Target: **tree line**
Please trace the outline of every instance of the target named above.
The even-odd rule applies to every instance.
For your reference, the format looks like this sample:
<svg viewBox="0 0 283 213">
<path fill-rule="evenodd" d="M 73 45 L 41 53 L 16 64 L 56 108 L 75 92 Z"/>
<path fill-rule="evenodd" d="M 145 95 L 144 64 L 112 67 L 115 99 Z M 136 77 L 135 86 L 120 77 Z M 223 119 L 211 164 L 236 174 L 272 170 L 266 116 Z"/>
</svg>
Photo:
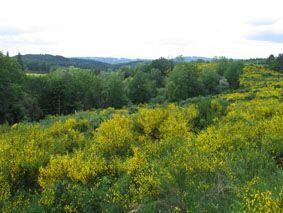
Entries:
<svg viewBox="0 0 283 213">
<path fill-rule="evenodd" d="M 150 63 L 140 64 L 136 67 L 132 67 L 128 66 L 112 72 L 96 72 L 92 70 L 83 69 L 72 67 L 61 67 L 45 75 L 28 74 L 24 69 L 21 57 L 11 57 L 0 54 L 0 123 L 8 122 L 13 123 L 23 120 L 31 121 L 40 119 L 47 115 L 64 114 L 72 113 L 76 111 L 111 107 L 120 108 L 127 106 L 146 103 L 157 104 L 168 102 L 177 102 L 198 96 L 211 95 L 238 88 L 239 86 L 239 77 L 243 69 L 243 61 L 222 58 L 209 62 L 184 62 L 181 60 L 175 61 L 162 58 L 154 60 Z"/>
<path fill-rule="evenodd" d="M 55 70 L 59 67 L 67 67 L 72 66 L 83 69 L 89 69 L 97 71 L 100 70 L 117 70 L 123 66 L 130 66 L 135 67 L 138 63 L 142 62 L 140 61 L 135 61 L 123 63 L 116 64 L 112 64 L 91 59 L 83 58 L 68 58 L 61 56 L 57 55 L 41 54 L 32 54 L 20 55 L 20 54 L 14 57 L 18 58 L 18 56 L 20 56 L 23 63 L 23 67 L 27 70 L 32 72 L 41 73 L 48 73 Z"/>
<path fill-rule="evenodd" d="M 283 54 L 279 54 L 276 58 L 275 56 L 271 54 L 268 58 L 267 57 L 266 63 L 270 69 L 283 72 Z"/>
</svg>

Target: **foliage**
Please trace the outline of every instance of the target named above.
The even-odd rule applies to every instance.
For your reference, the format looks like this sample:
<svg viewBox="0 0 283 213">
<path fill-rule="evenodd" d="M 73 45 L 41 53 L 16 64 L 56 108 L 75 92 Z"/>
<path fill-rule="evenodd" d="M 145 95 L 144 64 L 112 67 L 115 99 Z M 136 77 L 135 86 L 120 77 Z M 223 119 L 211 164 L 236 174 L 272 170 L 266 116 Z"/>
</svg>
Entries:
<svg viewBox="0 0 283 213">
<path fill-rule="evenodd" d="M 271 55 L 266 59 L 266 63 L 270 69 L 282 72 L 283 70 L 283 54 L 279 54 L 276 58 L 274 55 Z"/>
<path fill-rule="evenodd" d="M 203 86 L 199 80 L 198 77 L 198 71 L 197 67 L 193 64 L 183 62 L 178 64 L 174 67 L 174 69 L 169 74 L 166 84 L 167 91 L 168 95 L 168 99 L 171 101 L 177 101 L 186 99 L 195 96 L 202 94 Z"/>
<path fill-rule="evenodd" d="M 146 73 L 141 71 L 138 71 L 134 76 L 133 78 L 129 80 L 127 91 L 129 97 L 132 102 L 136 104 L 140 103 L 144 103 L 149 101 L 151 97 L 154 97 L 155 93 L 155 88 L 153 82 L 150 78 L 149 74 Z"/>
<path fill-rule="evenodd" d="M 25 88 L 26 77 L 24 73 L 20 64 L 15 59 L 5 56 L 0 52 L 0 124 L 6 122 L 11 123 L 18 122 L 24 119 L 30 119 L 37 118 L 40 114 L 39 110 L 36 105 L 36 100 L 28 94 Z"/>
<path fill-rule="evenodd" d="M 107 110 L 83 112 L 62 117 L 51 117 L 38 123 L 21 123 L 11 126 L 2 126 L 0 138 L 0 187 L 0 207 L 5 212 L 20 211 L 105 212 L 154 211 L 179 212 L 209 211 L 262 212 L 280 212 L 282 208 L 282 185 L 283 175 L 282 171 L 283 135 L 282 75 L 260 66 L 246 66 L 240 80 L 241 87 L 246 90 L 231 93 L 221 94 L 217 97 L 188 99 L 181 107 L 174 104 L 153 107 L 141 106 L 131 113 L 126 110 Z"/>
<path fill-rule="evenodd" d="M 110 107 L 119 108 L 127 107 L 132 104 L 141 104 L 148 103 L 154 105 L 167 103 L 171 101 L 181 101 L 202 95 L 212 95 L 238 88 L 239 86 L 239 76 L 242 71 L 242 67 L 241 62 L 226 59 L 222 59 L 210 62 L 199 61 L 197 62 L 178 62 L 162 58 L 134 66 L 127 66 L 112 72 L 104 66 L 103 71 L 99 69 L 84 69 L 76 68 L 77 64 L 71 62 L 85 59 L 70 59 L 59 56 L 45 55 L 27 55 L 21 56 L 20 54 L 16 57 L 2 56 L 3 60 L 10 61 L 14 63 L 0 65 L 15 73 L 22 69 L 21 76 L 10 76 L 9 85 L 6 90 L 11 95 L 5 94 L 5 96 L 9 97 L 3 106 L 2 113 L 1 123 L 6 122 L 12 123 L 22 121 L 36 121 L 50 115 L 57 115 L 73 113 L 82 110 L 98 109 Z M 51 72 L 42 74 L 27 73 L 25 74 L 23 70 L 29 61 L 32 63 L 39 63 Z M 6 79 L 10 74 L 2 78 Z M 1 84 L 4 90 L 5 85 Z M 92 68 L 86 66 L 83 68 Z"/>
<path fill-rule="evenodd" d="M 43 73 L 47 73 L 56 69 L 56 68 L 73 66 L 84 69 L 101 69 L 105 70 L 109 68 L 110 68 L 110 64 L 88 59 L 66 58 L 62 56 L 44 55 L 43 55 L 28 54 L 21 57 L 23 62 L 27 68 L 29 70 L 35 72 Z"/>
<path fill-rule="evenodd" d="M 127 109 L 116 109 L 112 108 L 92 110 L 61 116 L 50 116 L 38 122 L 22 122 L 11 125 L 0 125 L 0 209 L 4 212 L 280 212 L 283 208 L 283 165 L 282 161 L 283 151 L 283 74 L 258 65 L 246 65 L 242 70 L 242 63 L 223 59 L 209 63 L 178 63 L 172 68 L 161 68 L 168 62 L 161 58 L 155 66 L 145 65 L 132 69 L 127 78 L 124 72 L 100 74 L 75 68 L 59 69 L 47 75 L 33 76 L 25 76 L 16 60 L 0 55 L 1 73 L 0 83 L 13 98 L 31 94 L 41 107 L 45 106 L 48 114 L 65 114 L 77 110 L 113 106 L 119 108 L 127 104 L 126 90 L 130 99 L 134 103 L 154 102 L 154 95 L 157 90 L 160 96 L 166 92 L 170 100 L 182 101 L 178 103 L 131 106 Z M 221 93 L 219 89 L 220 83 L 225 78 L 229 83 L 228 88 L 237 90 Z M 21 93 L 15 93 L 14 87 L 21 88 Z M 196 97 L 203 94 L 214 94 L 214 96 Z M 165 88 L 159 87 L 166 77 Z M 20 102 L 23 106 L 28 103 Z"/>
</svg>

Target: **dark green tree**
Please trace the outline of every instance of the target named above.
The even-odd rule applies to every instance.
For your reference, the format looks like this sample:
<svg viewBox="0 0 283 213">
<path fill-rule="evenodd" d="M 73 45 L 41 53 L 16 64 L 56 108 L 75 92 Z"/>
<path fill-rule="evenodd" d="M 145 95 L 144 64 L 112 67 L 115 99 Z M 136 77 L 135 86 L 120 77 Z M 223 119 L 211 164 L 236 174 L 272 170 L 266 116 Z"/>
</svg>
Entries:
<svg viewBox="0 0 283 213">
<path fill-rule="evenodd" d="M 224 72 L 224 77 L 226 78 L 229 83 L 230 87 L 234 89 L 239 87 L 239 78 L 240 76 L 243 72 L 243 68 L 244 66 L 242 61 L 230 61 L 227 66 L 227 67 Z"/>
<path fill-rule="evenodd" d="M 279 70 L 282 71 L 283 71 L 283 54 L 279 54 L 276 60 L 278 65 Z"/>
<path fill-rule="evenodd" d="M 204 85 L 205 93 L 206 94 L 214 94 L 218 92 L 218 88 L 220 77 L 216 71 L 214 70 L 203 70 L 200 74 L 199 78 L 203 85 Z"/>
<path fill-rule="evenodd" d="M 223 57 L 217 59 L 215 59 L 216 65 L 217 63 L 216 68 L 216 70 L 219 75 L 223 76 L 229 64 L 229 60 L 227 58 Z"/>
<path fill-rule="evenodd" d="M 17 57 L 17 61 L 20 66 L 21 70 L 24 71 L 25 69 L 24 63 L 22 59 L 22 57 L 20 53 L 18 53 Z"/>
<path fill-rule="evenodd" d="M 106 96 L 105 108 L 106 107 L 108 107 L 121 108 L 127 104 L 127 99 L 124 87 L 123 80 L 122 76 L 117 73 L 113 73 L 108 75 L 107 75 L 104 81 L 105 83 L 105 89 L 104 93 Z"/>
<path fill-rule="evenodd" d="M 150 74 L 150 78 L 155 84 L 157 88 L 165 87 L 164 86 L 165 80 L 165 77 L 159 69 L 155 68 L 153 68 L 152 70 L 151 68 Z"/>
<path fill-rule="evenodd" d="M 132 79 L 130 79 L 127 90 L 128 95 L 131 101 L 136 104 L 148 102 L 152 97 L 154 97 L 156 93 L 156 88 L 154 83 L 150 78 L 149 74 L 141 71 L 138 71 L 134 76 Z"/>
<path fill-rule="evenodd" d="M 173 66 L 173 62 L 174 61 L 163 58 L 158 58 L 160 59 L 153 60 L 150 65 L 152 68 L 159 69 L 161 71 L 162 75 L 166 75 L 167 72 L 171 70 L 172 70 Z"/>
<path fill-rule="evenodd" d="M 194 64 L 186 62 L 182 62 L 182 63 L 177 64 L 174 68 L 169 74 L 166 84 L 167 98 L 168 96 L 169 101 L 178 101 L 186 99 L 192 97 L 197 96 L 204 93 L 203 83 L 199 80 L 198 76 L 198 72 L 197 68 Z"/>
<path fill-rule="evenodd" d="M 279 64 L 277 60 L 277 57 L 276 59 L 272 53 L 266 60 L 266 62 L 269 68 L 273 70 L 279 70 Z"/>
<path fill-rule="evenodd" d="M 25 117 L 24 111 L 25 111 L 22 100 L 24 96 L 24 91 L 23 87 L 25 76 L 16 60 L 12 58 L 4 56 L 1 52 L 0 55 L 0 124 L 6 121 L 10 123 L 18 122 Z"/>
</svg>

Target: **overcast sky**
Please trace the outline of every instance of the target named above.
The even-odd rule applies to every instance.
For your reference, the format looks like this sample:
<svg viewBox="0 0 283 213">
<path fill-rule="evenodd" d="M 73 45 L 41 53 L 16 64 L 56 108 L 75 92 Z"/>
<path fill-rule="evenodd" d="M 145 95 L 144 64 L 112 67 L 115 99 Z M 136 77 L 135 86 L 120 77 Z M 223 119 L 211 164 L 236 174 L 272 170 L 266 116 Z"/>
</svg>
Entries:
<svg viewBox="0 0 283 213">
<path fill-rule="evenodd" d="M 23 54 L 31 53 L 56 54 L 70 57 L 77 56 L 104 56 L 138 58 L 174 57 L 179 55 L 190 56 L 204 56 L 208 57 L 219 56 L 224 56 L 236 58 L 265 57 L 272 53 L 277 54 L 283 51 L 283 0 L 154 0 L 43 0 L 1 0 L 0 21 L 0 51 L 9 51 L 11 55 L 21 52 Z"/>
</svg>

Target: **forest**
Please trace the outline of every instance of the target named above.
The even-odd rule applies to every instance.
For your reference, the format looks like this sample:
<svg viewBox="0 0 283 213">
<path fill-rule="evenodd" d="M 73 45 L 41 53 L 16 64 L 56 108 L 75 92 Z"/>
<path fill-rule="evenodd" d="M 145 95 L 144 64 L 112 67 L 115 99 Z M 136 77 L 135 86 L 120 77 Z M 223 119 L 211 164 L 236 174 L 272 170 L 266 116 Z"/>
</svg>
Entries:
<svg viewBox="0 0 283 213">
<path fill-rule="evenodd" d="M 221 58 L 211 62 L 200 61 L 198 62 L 185 62 L 180 59 L 177 62 L 163 58 L 151 61 L 150 63 L 140 63 L 136 67 L 128 66 L 124 66 L 117 70 L 103 70 L 83 69 L 73 66 L 65 67 L 65 65 L 58 68 L 51 72 L 45 73 L 36 73 L 26 70 L 26 63 L 19 54 L 17 57 L 9 57 L 0 54 L 1 76 L 1 85 L 2 91 L 0 115 L 0 123 L 7 122 L 11 124 L 21 121 L 33 121 L 41 119 L 48 115 L 55 115 L 68 114 L 82 110 L 99 109 L 111 107 L 119 109 L 125 107 L 130 107 L 139 104 L 149 103 L 151 105 L 173 102 L 179 102 L 194 97 L 212 95 L 239 88 L 239 77 L 243 69 L 243 61 L 236 61 L 231 59 Z"/>
<path fill-rule="evenodd" d="M 61 65 L 45 73 L 35 73 L 30 71 L 20 55 L 12 57 L 0 53 L 0 211 L 5 212 L 282 212 L 283 204 L 283 55 L 271 56 L 266 59 L 234 60 L 222 57 L 207 61 L 186 62 L 180 58 L 176 60 L 161 58 L 148 62 L 122 66 L 116 69 L 104 69 L 80 68 L 73 64 Z"/>
</svg>

